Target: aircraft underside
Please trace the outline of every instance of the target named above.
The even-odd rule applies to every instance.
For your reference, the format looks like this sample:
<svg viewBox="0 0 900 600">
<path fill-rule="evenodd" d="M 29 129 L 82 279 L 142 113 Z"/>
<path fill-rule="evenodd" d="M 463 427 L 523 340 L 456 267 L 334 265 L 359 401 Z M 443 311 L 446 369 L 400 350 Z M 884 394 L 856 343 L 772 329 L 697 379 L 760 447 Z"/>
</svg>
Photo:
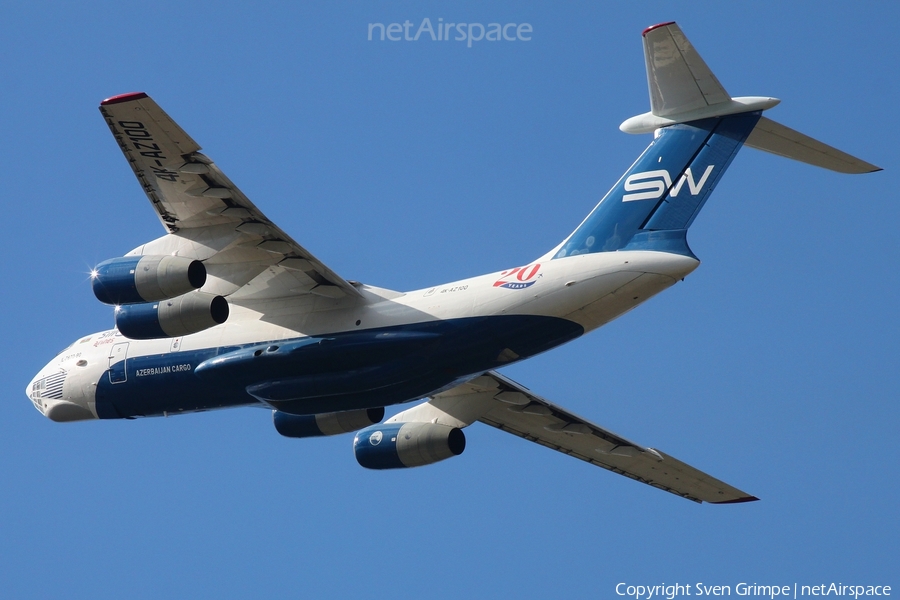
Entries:
<svg viewBox="0 0 900 600">
<path fill-rule="evenodd" d="M 158 416 L 263 403 L 284 412 L 301 415 L 381 407 L 419 399 L 478 374 L 540 353 L 580 336 L 584 330 L 579 324 L 561 318 L 527 315 L 510 315 L 425 322 L 363 331 L 263 342 L 243 345 L 140 356 L 116 361 L 99 381 L 96 390 L 96 413 L 102 419 Z"/>
</svg>

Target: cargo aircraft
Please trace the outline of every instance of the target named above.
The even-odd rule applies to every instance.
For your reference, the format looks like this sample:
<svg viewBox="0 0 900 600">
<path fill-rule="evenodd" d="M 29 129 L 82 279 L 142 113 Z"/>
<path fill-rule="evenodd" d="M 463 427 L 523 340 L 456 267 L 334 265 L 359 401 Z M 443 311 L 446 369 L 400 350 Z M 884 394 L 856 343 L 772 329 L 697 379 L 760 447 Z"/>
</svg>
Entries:
<svg viewBox="0 0 900 600">
<path fill-rule="evenodd" d="M 605 324 L 688 276 L 700 263 L 687 244 L 686 232 L 740 148 L 745 145 L 844 173 L 865 173 L 880 169 L 761 116 L 780 101 L 770 97 L 730 97 L 676 24 L 663 22 L 642 32 L 651 110 L 621 123 L 624 133 L 653 133 L 653 141 L 593 210 L 561 243 L 528 264 L 405 294 L 343 279 L 272 222 L 200 150 L 200 146 L 145 93 L 126 93 L 102 101 L 99 109 L 166 231 L 163 236 L 97 265 L 90 276 L 96 298 L 115 307 L 115 328 L 79 338 L 40 370 L 25 391 L 37 409 L 54 422 L 165 416 L 229 407 L 256 406 L 271 409 L 278 433 L 297 438 L 355 432 L 354 453 L 363 468 L 388 469 L 431 464 L 464 452 L 464 427 L 480 422 L 696 502 L 739 503 L 758 499 L 662 452 L 618 435 L 535 394 L 495 370 L 566 343 Z M 383 422 L 384 408 L 424 399 Z"/>
</svg>

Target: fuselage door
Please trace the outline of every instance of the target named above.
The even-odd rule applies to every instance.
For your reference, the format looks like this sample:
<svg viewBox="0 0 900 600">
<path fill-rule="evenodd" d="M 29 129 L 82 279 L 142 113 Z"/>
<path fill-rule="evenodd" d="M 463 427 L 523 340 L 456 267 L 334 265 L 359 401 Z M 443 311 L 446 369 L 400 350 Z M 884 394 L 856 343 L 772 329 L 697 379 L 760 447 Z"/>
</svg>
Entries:
<svg viewBox="0 0 900 600">
<path fill-rule="evenodd" d="M 114 384 L 126 382 L 127 378 L 126 364 L 127 356 L 128 342 L 114 344 L 111 348 L 109 358 L 109 366 L 108 370 L 110 382 Z"/>
</svg>

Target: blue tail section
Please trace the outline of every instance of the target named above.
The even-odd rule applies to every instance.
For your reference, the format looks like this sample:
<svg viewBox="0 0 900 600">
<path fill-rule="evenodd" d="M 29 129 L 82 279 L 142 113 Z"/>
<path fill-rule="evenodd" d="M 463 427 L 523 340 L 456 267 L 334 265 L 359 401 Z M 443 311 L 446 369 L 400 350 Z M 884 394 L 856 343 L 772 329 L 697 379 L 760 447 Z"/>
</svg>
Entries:
<svg viewBox="0 0 900 600">
<path fill-rule="evenodd" d="M 554 258 L 597 252 L 608 252 L 623 249 L 641 249 L 666 251 L 693 256 L 685 241 L 686 232 L 760 117 L 760 111 L 678 124 L 658 130 L 653 141 L 633 165 L 554 254 Z"/>
</svg>

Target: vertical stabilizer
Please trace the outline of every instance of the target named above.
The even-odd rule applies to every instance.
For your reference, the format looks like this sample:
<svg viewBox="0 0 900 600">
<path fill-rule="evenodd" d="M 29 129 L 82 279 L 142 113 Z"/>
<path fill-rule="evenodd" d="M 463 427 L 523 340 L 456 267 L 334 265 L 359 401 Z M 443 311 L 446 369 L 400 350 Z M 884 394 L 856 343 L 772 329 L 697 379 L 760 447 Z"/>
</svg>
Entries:
<svg viewBox="0 0 900 600">
<path fill-rule="evenodd" d="M 761 116 L 763 111 L 781 102 L 771 97 L 731 97 L 677 25 L 671 22 L 650 27 L 642 32 L 651 111 L 626 120 L 619 128 L 628 133 L 654 132 L 654 140 L 574 232 L 542 259 L 569 257 L 582 254 L 623 250 L 654 250 L 693 256 L 687 244 L 686 232 L 743 144 L 769 152 L 844 173 L 873 172 L 877 167 Z"/>
<path fill-rule="evenodd" d="M 553 258 L 624 249 L 659 249 L 692 256 L 685 242 L 685 231 L 691 224 L 760 117 L 758 111 L 716 119 L 706 119 L 660 129 L 651 144 L 573 233 L 551 253 Z"/>
</svg>

